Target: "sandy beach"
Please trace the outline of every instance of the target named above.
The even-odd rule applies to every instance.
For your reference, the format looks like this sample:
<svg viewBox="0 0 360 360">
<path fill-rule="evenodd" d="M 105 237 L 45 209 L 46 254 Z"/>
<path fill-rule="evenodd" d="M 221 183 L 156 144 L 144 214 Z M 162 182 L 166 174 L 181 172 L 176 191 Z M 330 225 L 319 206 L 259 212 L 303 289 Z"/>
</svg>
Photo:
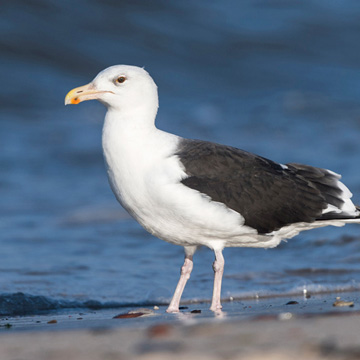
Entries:
<svg viewBox="0 0 360 360">
<path fill-rule="evenodd" d="M 92 311 L 67 314 L 50 314 L 39 316 L 8 318 L 1 319 L 0 348 L 1 360 L 25 359 L 29 360 L 96 359 L 262 359 L 360 359 L 360 327 L 359 294 L 355 293 L 316 295 L 307 299 L 303 297 L 279 298 L 225 302 L 223 315 L 214 316 L 207 308 L 208 303 L 190 304 L 177 315 L 165 313 L 165 306 L 158 309 L 133 309 L 135 318 L 126 316 L 131 310 L 121 311 L 114 309 L 100 312 Z M 339 301 L 339 296 L 343 306 L 334 306 L 335 301 Z M 114 319 L 119 313 L 121 318 Z M 145 315 L 136 317 L 140 313 Z"/>
</svg>

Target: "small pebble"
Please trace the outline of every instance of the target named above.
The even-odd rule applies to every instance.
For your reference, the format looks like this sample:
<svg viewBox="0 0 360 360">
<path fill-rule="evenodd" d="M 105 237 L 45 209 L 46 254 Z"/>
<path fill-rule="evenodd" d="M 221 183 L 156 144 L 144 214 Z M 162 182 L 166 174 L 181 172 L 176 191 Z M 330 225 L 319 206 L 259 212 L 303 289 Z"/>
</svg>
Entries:
<svg viewBox="0 0 360 360">
<path fill-rule="evenodd" d="M 290 301 L 285 304 L 287 305 L 293 305 L 300 304 L 296 301 Z"/>
<path fill-rule="evenodd" d="M 144 315 L 145 314 L 141 312 L 138 312 L 134 313 L 124 313 L 114 316 L 113 319 L 117 319 L 132 318 L 136 318 Z"/>
<path fill-rule="evenodd" d="M 127 313 L 123 313 L 113 317 L 113 319 L 130 318 L 134 318 L 142 316 L 149 316 L 154 314 L 154 312 L 152 309 L 144 308 L 140 308 L 136 310 L 132 310 Z"/>
<path fill-rule="evenodd" d="M 191 313 L 196 314 L 201 313 L 201 310 L 192 310 Z"/>
<path fill-rule="evenodd" d="M 155 310 L 159 310 L 159 307 L 155 305 L 153 308 Z"/>
<path fill-rule="evenodd" d="M 350 307 L 354 307 L 354 302 L 352 301 L 344 301 L 339 299 L 341 298 L 337 298 L 337 299 L 333 304 L 334 307 L 343 307 L 347 306 Z"/>
</svg>

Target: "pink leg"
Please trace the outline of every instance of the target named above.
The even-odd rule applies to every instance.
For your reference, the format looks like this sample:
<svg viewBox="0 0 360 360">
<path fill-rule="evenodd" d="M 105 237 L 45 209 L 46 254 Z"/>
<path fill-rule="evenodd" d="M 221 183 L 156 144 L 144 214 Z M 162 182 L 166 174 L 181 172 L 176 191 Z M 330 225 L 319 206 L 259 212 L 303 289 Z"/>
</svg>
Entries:
<svg viewBox="0 0 360 360">
<path fill-rule="evenodd" d="M 166 311 L 166 312 L 170 313 L 174 313 L 179 312 L 179 306 L 182 294 L 184 290 L 185 286 L 187 282 L 190 277 L 191 272 L 193 268 L 193 255 L 198 247 L 192 246 L 190 247 L 185 247 L 185 260 L 183 266 L 181 267 L 180 278 L 169 306 Z"/>
<path fill-rule="evenodd" d="M 222 250 L 216 250 L 215 253 L 215 260 L 213 264 L 214 276 L 214 280 L 213 295 L 210 310 L 215 311 L 221 310 L 222 306 L 221 305 L 221 290 L 222 280 L 224 269 L 224 265 L 225 263 L 224 258 L 222 254 Z"/>
</svg>

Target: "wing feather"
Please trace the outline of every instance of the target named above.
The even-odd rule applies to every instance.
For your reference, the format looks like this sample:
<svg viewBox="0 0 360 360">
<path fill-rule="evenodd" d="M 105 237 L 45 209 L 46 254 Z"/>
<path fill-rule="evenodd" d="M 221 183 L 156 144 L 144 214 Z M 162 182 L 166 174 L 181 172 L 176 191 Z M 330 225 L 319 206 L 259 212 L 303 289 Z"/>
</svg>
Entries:
<svg viewBox="0 0 360 360">
<path fill-rule="evenodd" d="M 336 186 L 339 176 L 327 170 L 299 164 L 288 164 L 284 166 L 267 159 L 236 148 L 198 140 L 182 140 L 177 155 L 184 167 L 187 177 L 182 180 L 183 184 L 208 196 L 214 201 L 220 202 L 242 215 L 245 219 L 245 224 L 255 228 L 261 234 L 269 233 L 291 223 L 300 222 L 311 222 L 321 218 L 324 210 L 330 204 L 338 208 L 343 202 L 341 198 L 342 191 Z"/>
</svg>

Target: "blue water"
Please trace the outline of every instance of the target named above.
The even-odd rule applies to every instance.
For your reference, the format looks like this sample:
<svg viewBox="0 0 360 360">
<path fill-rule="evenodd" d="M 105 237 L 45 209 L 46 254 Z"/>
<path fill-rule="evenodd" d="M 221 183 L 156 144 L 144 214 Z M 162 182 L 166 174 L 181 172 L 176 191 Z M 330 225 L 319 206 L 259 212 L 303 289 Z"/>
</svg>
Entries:
<svg viewBox="0 0 360 360">
<path fill-rule="evenodd" d="M 305 2 L 256 0 L 246 1 L 146 1 L 84 0 L 74 1 L 36 0 L 28 2 L 14 0 L 2 2 L 0 12 L 0 169 L 0 314 L 24 314 L 48 308 L 94 304 L 98 306 L 166 302 L 174 290 L 183 256 L 182 248 L 168 244 L 149 235 L 116 203 L 107 182 L 101 150 L 101 128 L 105 110 L 100 104 L 93 102 L 65 108 L 63 104 L 65 94 L 74 87 L 88 83 L 102 68 L 119 63 L 145 66 L 159 86 L 160 108 L 157 123 L 159 128 L 184 136 L 230 144 L 281 162 L 301 162 L 328 168 L 343 174 L 343 181 L 353 190 L 355 202 L 360 203 L 360 3 L 355 0 L 336 1 L 310 0 Z M 254 249 L 225 249 L 226 263 L 223 297 L 239 297 L 300 292 L 305 288 L 313 292 L 360 288 L 360 226 L 326 228 L 303 234 L 272 250 Z M 209 299 L 211 295 L 213 254 L 205 248 L 196 253 L 194 272 L 184 294 L 184 299 Z"/>
</svg>

